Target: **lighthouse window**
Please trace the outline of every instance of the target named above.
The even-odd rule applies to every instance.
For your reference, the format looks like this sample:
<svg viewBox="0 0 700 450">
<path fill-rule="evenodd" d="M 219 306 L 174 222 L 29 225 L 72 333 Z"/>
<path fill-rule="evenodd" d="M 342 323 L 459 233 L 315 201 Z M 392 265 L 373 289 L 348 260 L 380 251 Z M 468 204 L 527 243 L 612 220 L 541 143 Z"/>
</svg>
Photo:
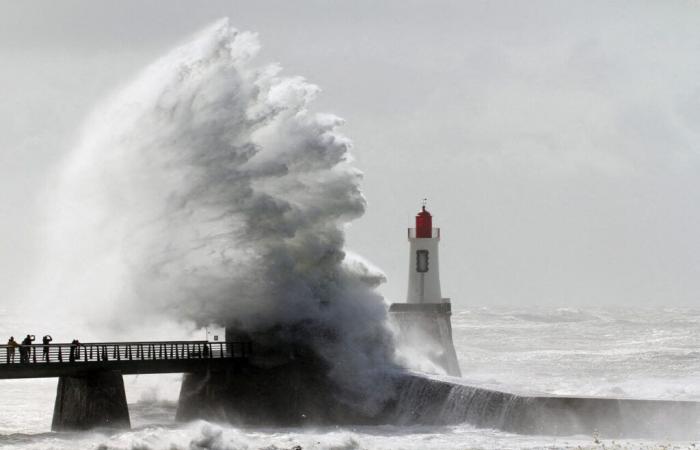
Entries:
<svg viewBox="0 0 700 450">
<path fill-rule="evenodd" d="M 416 262 L 417 272 L 422 273 L 428 272 L 429 258 L 429 252 L 426 250 L 417 250 L 416 254 L 417 258 Z"/>
</svg>

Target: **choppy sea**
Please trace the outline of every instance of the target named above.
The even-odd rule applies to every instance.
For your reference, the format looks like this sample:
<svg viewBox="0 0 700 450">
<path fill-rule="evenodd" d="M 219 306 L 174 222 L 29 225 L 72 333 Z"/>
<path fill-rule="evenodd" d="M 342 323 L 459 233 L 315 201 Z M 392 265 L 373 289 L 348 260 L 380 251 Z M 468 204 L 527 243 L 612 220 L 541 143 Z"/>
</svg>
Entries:
<svg viewBox="0 0 700 450">
<path fill-rule="evenodd" d="M 517 392 L 664 399 L 700 400 L 700 310 L 680 309 L 524 309 L 470 308 L 455 311 L 453 315 L 454 339 L 464 378 L 476 385 Z M 125 376 L 125 382 L 133 429 L 121 432 L 98 431 L 73 433 L 52 433 L 50 429 L 56 383 L 53 379 L 19 380 L 0 380 L 0 449 L 158 449 L 275 450 L 292 448 L 345 450 L 358 449 L 424 449 L 617 448 L 698 448 L 700 442 L 687 442 L 636 440 L 599 440 L 594 436 L 523 436 L 490 429 L 478 429 L 467 424 L 445 427 L 341 427 L 276 429 L 262 428 L 241 428 L 201 421 L 182 424 L 174 422 L 180 375 Z M 0 324 L 0 333 L 22 335 L 26 323 L 10 319 Z"/>
</svg>

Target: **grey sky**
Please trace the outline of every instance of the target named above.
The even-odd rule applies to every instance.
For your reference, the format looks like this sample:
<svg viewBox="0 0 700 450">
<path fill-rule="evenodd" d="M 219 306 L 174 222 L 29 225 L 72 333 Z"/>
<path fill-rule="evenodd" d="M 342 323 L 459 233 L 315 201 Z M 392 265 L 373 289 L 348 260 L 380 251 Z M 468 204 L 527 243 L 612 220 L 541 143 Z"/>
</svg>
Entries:
<svg viewBox="0 0 700 450">
<path fill-rule="evenodd" d="M 42 193 L 57 162 L 68 152 L 90 108 L 164 51 L 212 21 L 226 15 L 237 28 L 259 32 L 263 47 L 260 61 L 279 61 L 287 75 L 301 75 L 323 88 L 315 108 L 345 117 L 344 132 L 354 140 L 357 164 L 365 173 L 364 189 L 369 205 L 367 215 L 349 229 L 349 247 L 381 267 L 390 279 L 382 291 L 393 300 L 404 299 L 408 248 L 404 233 L 424 196 L 442 229 L 442 292 L 459 305 L 488 304 L 625 305 L 630 304 L 697 305 L 700 280 L 700 3 L 694 1 L 658 2 L 534 2 L 420 1 L 187 2 L 170 0 L 142 2 L 28 2 L 0 1 L 0 235 L 0 282 L 11 299 L 17 302 L 41 255 Z"/>
</svg>

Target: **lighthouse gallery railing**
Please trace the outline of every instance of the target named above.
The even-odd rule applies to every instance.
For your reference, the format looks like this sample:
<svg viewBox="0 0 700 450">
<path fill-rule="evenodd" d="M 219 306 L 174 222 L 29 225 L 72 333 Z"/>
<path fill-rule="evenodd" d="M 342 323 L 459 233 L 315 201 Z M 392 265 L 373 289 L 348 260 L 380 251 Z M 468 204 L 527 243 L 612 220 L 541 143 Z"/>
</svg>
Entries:
<svg viewBox="0 0 700 450">
<path fill-rule="evenodd" d="M 410 239 L 414 239 L 417 237 L 416 228 L 408 228 L 408 238 Z M 431 238 L 440 238 L 440 228 L 434 228 L 436 227 L 432 228 Z"/>
</svg>

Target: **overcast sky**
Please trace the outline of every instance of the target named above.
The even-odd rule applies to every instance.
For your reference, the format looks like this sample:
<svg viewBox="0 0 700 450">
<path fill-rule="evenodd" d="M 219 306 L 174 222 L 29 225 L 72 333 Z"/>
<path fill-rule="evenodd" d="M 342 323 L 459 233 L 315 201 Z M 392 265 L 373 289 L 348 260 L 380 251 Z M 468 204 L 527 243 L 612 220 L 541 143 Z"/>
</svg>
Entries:
<svg viewBox="0 0 700 450">
<path fill-rule="evenodd" d="M 424 196 L 442 231 L 441 260 L 443 294 L 459 306 L 499 304 L 576 306 L 601 305 L 700 306 L 700 1 L 617 2 L 505 1 L 227 1 L 86 1 L 0 1 L 0 236 L 0 278 L 5 300 L 22 301 L 21 293 L 41 257 L 42 196 L 50 176 L 76 140 L 81 123 L 97 102 L 129 80 L 139 69 L 210 22 L 227 15 L 238 29 L 258 32 L 263 45 L 260 62 L 279 61 L 287 75 L 301 75 L 323 88 L 314 108 L 346 118 L 343 132 L 353 139 L 356 164 L 365 174 L 364 191 L 368 201 L 367 214 L 349 228 L 348 246 L 384 270 L 389 281 L 381 290 L 393 301 L 404 301 L 408 263 L 406 231 Z"/>
</svg>

